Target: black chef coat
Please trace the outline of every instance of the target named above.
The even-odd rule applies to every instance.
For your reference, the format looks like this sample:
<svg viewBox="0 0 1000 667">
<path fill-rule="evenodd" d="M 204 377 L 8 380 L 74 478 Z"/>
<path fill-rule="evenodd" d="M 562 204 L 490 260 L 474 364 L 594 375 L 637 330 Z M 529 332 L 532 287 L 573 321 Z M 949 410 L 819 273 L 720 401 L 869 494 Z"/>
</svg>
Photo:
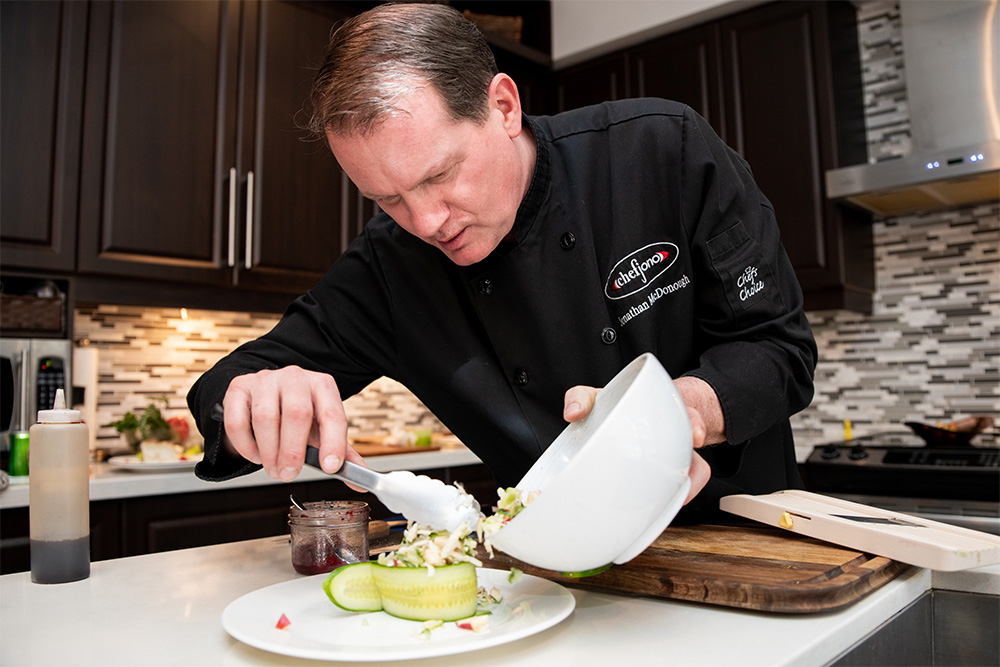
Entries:
<svg viewBox="0 0 1000 667">
<path fill-rule="evenodd" d="M 704 119 L 683 104 L 647 99 L 607 103 L 548 117 L 525 117 L 538 149 L 533 177 L 513 224 L 514 242 L 504 244 L 477 266 L 459 267 L 438 250 L 406 232 L 384 213 L 375 217 L 314 289 L 294 302 L 270 333 L 237 349 L 197 381 L 188 401 L 209 446 L 196 474 L 207 479 L 224 479 L 258 468 L 218 457 L 219 426 L 210 421 L 208 408 L 223 397 L 231 379 L 240 374 L 292 365 L 333 375 L 345 399 L 384 374 L 401 382 L 492 469 L 500 485 L 514 485 L 565 426 L 562 416 L 564 392 L 573 385 L 603 386 L 630 361 L 643 352 L 653 352 L 672 376 L 691 375 L 705 380 L 716 391 L 724 414 L 728 443 L 700 450 L 713 468 L 713 479 L 686 513 L 716 510 L 718 497 L 736 492 L 761 493 L 799 485 L 788 417 L 809 404 L 817 349 L 802 308 L 802 293 L 781 244 L 772 206 L 759 190 L 745 161 L 719 139 Z"/>
</svg>

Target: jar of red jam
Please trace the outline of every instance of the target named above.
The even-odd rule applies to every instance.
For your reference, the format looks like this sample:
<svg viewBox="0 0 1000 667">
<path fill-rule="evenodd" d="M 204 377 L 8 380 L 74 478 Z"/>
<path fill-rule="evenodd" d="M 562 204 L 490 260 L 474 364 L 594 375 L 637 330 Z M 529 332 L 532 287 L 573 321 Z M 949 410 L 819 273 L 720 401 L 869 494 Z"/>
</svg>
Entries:
<svg viewBox="0 0 1000 667">
<path fill-rule="evenodd" d="M 363 562 L 369 559 L 368 535 L 369 505 L 361 501 L 319 501 L 303 503 L 304 511 L 293 506 L 289 510 L 289 522 L 291 538 L 292 564 L 297 573 L 308 575 L 327 573 L 344 564 Z"/>
</svg>

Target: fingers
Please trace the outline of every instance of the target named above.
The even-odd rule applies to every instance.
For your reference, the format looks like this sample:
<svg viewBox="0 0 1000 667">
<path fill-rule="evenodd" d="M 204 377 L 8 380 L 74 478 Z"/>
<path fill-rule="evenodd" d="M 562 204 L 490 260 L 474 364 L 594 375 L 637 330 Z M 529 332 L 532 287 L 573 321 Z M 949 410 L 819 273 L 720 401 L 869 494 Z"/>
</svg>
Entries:
<svg viewBox="0 0 1000 667">
<path fill-rule="evenodd" d="M 319 458 L 322 469 L 329 473 L 336 472 L 341 466 L 343 459 L 348 456 L 347 435 L 347 418 L 337 389 L 335 385 L 329 387 L 324 387 L 313 398 L 315 409 L 315 417 L 314 422 L 318 427 L 318 440 Z"/>
<path fill-rule="evenodd" d="M 703 489 L 708 482 L 711 474 L 711 470 L 709 464 L 696 451 L 692 453 L 691 463 L 688 474 L 691 481 L 690 489 L 684 503 L 686 505 Z"/>
<path fill-rule="evenodd" d="M 223 400 L 224 416 L 224 429 L 230 443 L 237 453 L 245 459 L 256 464 L 261 464 L 261 459 L 254 436 L 251 423 L 250 400 L 251 393 L 247 389 L 245 381 L 237 382 L 243 378 L 235 378 L 231 384 Z"/>
<path fill-rule="evenodd" d="M 363 458 L 352 447 L 348 446 L 346 448 L 346 460 L 365 467 L 368 467 Z M 366 493 L 366 490 L 345 482 L 349 488 L 360 493 Z"/>
<path fill-rule="evenodd" d="M 277 444 L 275 461 L 272 468 L 265 467 L 270 476 L 286 481 L 295 479 L 302 467 L 310 434 L 313 429 L 314 409 L 310 388 L 297 385 L 293 383 L 282 387 L 277 418 L 276 429 L 269 428 L 268 433 L 278 432 L 278 437 L 273 441 Z M 271 406 L 267 406 L 267 410 L 265 414 L 268 419 L 272 418 Z"/>
<path fill-rule="evenodd" d="M 226 432 L 234 449 L 247 460 L 260 464 L 269 476 L 286 481 L 294 479 L 299 473 L 304 462 L 307 445 L 311 444 L 319 449 L 321 466 L 328 472 L 337 471 L 346 455 L 347 421 L 338 389 L 332 377 L 293 366 L 275 370 L 268 370 L 237 377 L 231 382 L 224 401 Z"/>
<path fill-rule="evenodd" d="M 690 407 L 686 407 L 692 432 L 692 442 L 695 449 L 702 447 L 706 444 L 707 427 L 700 412 Z"/>
<path fill-rule="evenodd" d="M 564 419 L 568 422 L 575 422 L 583 419 L 590 414 L 593 408 L 596 397 L 600 390 L 596 388 L 582 385 L 578 385 L 568 389 L 564 397 Z"/>
</svg>

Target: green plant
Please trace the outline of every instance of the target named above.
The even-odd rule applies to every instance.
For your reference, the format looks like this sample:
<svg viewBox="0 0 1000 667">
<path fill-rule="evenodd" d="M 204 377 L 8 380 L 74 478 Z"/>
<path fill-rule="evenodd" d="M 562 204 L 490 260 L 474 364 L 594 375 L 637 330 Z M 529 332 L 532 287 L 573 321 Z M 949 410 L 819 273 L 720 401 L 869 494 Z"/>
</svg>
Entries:
<svg viewBox="0 0 1000 667">
<path fill-rule="evenodd" d="M 130 411 L 126 412 L 121 419 L 107 424 L 123 434 L 130 445 L 136 445 L 140 442 L 147 440 L 161 440 L 172 441 L 176 439 L 175 431 L 169 422 L 163 416 L 160 410 L 155 403 L 151 403 L 137 416 Z M 159 397 L 165 408 L 169 406 L 168 399 L 164 397 Z"/>
</svg>

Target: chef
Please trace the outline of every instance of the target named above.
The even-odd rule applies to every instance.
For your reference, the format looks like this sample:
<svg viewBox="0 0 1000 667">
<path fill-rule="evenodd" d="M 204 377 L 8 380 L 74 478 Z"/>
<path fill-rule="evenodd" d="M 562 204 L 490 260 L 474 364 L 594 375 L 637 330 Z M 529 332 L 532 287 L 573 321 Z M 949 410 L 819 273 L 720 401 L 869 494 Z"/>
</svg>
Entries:
<svg viewBox="0 0 1000 667">
<path fill-rule="evenodd" d="M 653 352 L 674 379 L 692 420 L 695 447 L 686 519 L 710 519 L 724 494 L 765 492 L 799 486 L 789 418 L 811 401 L 816 351 L 796 278 L 780 242 L 774 209 L 755 184 L 749 167 L 690 107 L 662 100 L 626 100 L 539 118 L 523 115 L 516 83 L 497 69 L 490 49 L 476 28 L 453 9 L 437 4 L 392 4 L 378 7 L 345 22 L 333 35 L 311 97 L 311 130 L 325 139 L 344 171 L 381 209 L 315 288 L 294 302 L 271 332 L 235 350 L 197 381 L 188 402 L 206 439 L 206 455 L 195 471 L 203 479 L 224 480 L 262 467 L 273 477 L 290 481 L 300 472 L 307 444 L 318 447 L 323 469 L 334 472 L 344 459 L 362 461 L 347 443 L 343 401 L 382 375 L 399 380 L 490 467 L 501 486 L 514 485 L 567 424 L 588 414 L 598 389 L 640 353 Z M 229 445 L 209 409 L 222 402 Z"/>
</svg>

